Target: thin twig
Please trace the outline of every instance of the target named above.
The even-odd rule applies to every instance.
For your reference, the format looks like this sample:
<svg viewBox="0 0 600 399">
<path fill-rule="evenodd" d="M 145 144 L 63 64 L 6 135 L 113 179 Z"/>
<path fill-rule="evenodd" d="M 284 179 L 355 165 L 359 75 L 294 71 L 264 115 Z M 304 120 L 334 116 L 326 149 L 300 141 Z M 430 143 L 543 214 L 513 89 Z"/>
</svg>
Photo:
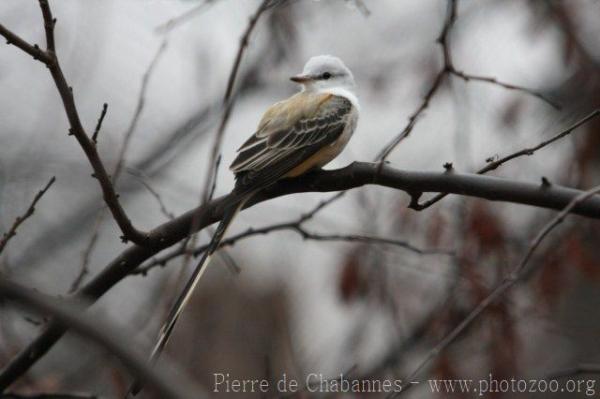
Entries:
<svg viewBox="0 0 600 399">
<path fill-rule="evenodd" d="M 458 0 L 449 0 L 447 13 L 441 33 L 437 40 L 440 45 L 443 59 L 443 64 L 441 68 L 434 78 L 431 87 L 424 97 L 421 103 L 413 113 L 409 117 L 408 123 L 404 129 L 388 143 L 378 155 L 376 161 L 385 161 L 392 151 L 406 138 L 410 135 L 418 119 L 428 107 L 432 99 L 438 91 L 442 84 L 446 76 L 455 76 L 467 82 L 472 81 L 476 81 L 488 83 L 496 85 L 505 89 L 523 92 L 539 99 L 547 103 L 556 109 L 561 109 L 560 105 L 550 99 L 537 91 L 520 86 L 500 81 L 494 77 L 490 77 L 471 75 L 456 69 L 453 62 L 451 48 L 449 38 L 450 32 L 457 18 Z"/>
<path fill-rule="evenodd" d="M 92 140 L 96 145 L 97 143 L 97 138 L 101 128 L 102 124 L 107 112 L 108 107 L 108 103 L 104 103 L 102 109 L 101 113 L 96 125 L 94 132 L 92 136 Z"/>
<path fill-rule="evenodd" d="M 53 176 L 46 185 L 36 194 L 28 208 L 24 214 L 16 218 L 9 230 L 5 233 L 4 233 L 0 239 L 0 252 L 1 254 L 8 243 L 10 239 L 16 235 L 18 227 L 27 219 L 33 215 L 35 211 L 35 207 L 37 203 L 55 181 L 57 179 Z"/>
<path fill-rule="evenodd" d="M 142 77 L 140 90 L 136 107 L 128 128 L 124 134 L 117 158 L 117 162 L 113 172 L 112 179 L 113 184 L 116 185 L 122 171 L 125 160 L 125 156 L 129 146 L 129 144 L 138 124 L 141 115 L 145 106 L 146 100 L 146 95 L 149 82 L 154 70 L 166 48 L 168 43 L 165 38 L 161 43 L 159 47 L 147 68 Z"/>
<path fill-rule="evenodd" d="M 471 312 L 434 347 L 430 350 L 424 358 L 407 378 L 406 381 L 413 381 L 424 368 L 427 365 L 445 349 L 482 314 L 485 310 L 519 281 L 529 274 L 536 265 L 527 265 L 534 252 L 539 246 L 545 237 L 551 232 L 553 228 L 560 224 L 575 207 L 600 192 L 600 185 L 586 192 L 581 193 L 571 201 L 567 206 L 542 228 L 532 241 L 523 257 L 519 263 L 509 274 L 505 276 L 502 282 L 492 290 L 490 294 L 483 299 Z M 401 392 L 405 393 L 408 389 Z"/>
<path fill-rule="evenodd" d="M 596 109 L 589 114 L 566 129 L 560 132 L 549 139 L 541 142 L 535 146 L 519 150 L 501 158 L 495 160 L 491 157 L 487 159 L 487 165 L 477 171 L 476 174 L 483 174 L 496 169 L 505 163 L 519 157 L 532 155 L 537 151 L 572 133 L 574 131 L 579 127 L 600 115 L 600 109 Z M 411 208 L 418 211 L 426 209 L 439 201 L 449 194 L 447 193 L 439 193 L 423 203 L 418 203 L 418 197 L 420 194 L 413 196 L 413 200 L 409 206 Z"/>
<path fill-rule="evenodd" d="M 401 247 L 420 255 L 445 255 L 454 256 L 453 251 L 440 249 L 425 249 L 417 247 L 405 241 L 391 239 L 383 237 L 351 234 L 350 235 L 336 234 L 331 234 L 327 235 L 310 232 L 302 226 L 313 217 L 313 215 L 322 208 L 318 207 L 310 213 L 304 214 L 292 221 L 278 223 L 259 228 L 252 227 L 242 232 L 221 241 L 219 248 L 233 246 L 239 241 L 249 237 L 268 234 L 279 231 L 292 231 L 298 233 L 303 239 L 319 241 L 356 242 L 362 242 L 372 244 L 381 244 Z M 138 268 L 131 273 L 133 275 L 145 275 L 152 269 L 158 267 L 164 267 L 170 261 L 185 254 L 183 249 L 180 247 L 160 257 L 155 258 L 150 262 Z M 200 256 L 208 247 L 208 243 L 195 248 L 188 253 L 195 257 Z M 328 202 L 324 201 L 320 205 L 325 207 Z"/>
<path fill-rule="evenodd" d="M 546 96 L 539 92 L 525 87 L 512 84 L 500 81 L 494 77 L 490 77 L 473 75 L 468 74 L 462 71 L 457 70 L 453 68 L 448 72 L 466 82 L 475 81 L 493 84 L 501 87 L 505 89 L 510 90 L 519 91 L 527 94 L 537 98 L 545 102 L 557 110 L 561 110 L 561 105 L 550 99 Z"/>
<path fill-rule="evenodd" d="M 600 115 L 600 109 L 596 109 L 569 127 L 560 132 L 549 139 L 541 142 L 533 147 L 522 149 L 497 160 L 490 162 L 476 173 L 481 174 L 497 169 L 501 165 L 515 158 L 523 156 L 531 156 L 537 151 L 570 134 L 579 127 Z"/>
<path fill-rule="evenodd" d="M 169 211 L 164 202 L 161 195 L 147 182 L 140 178 L 140 182 L 156 200 L 159 206 L 161 212 L 167 219 L 172 220 L 175 218 L 175 214 L 173 212 Z"/>
<path fill-rule="evenodd" d="M 410 135 L 418 119 L 427 108 L 440 87 L 448 71 L 452 69 L 452 62 L 449 41 L 449 33 L 456 20 L 458 0 L 449 0 L 445 21 L 437 41 L 440 45 L 443 58 L 443 63 L 442 67 L 436 75 L 430 88 L 424 97 L 421 103 L 413 113 L 409 117 L 408 123 L 403 130 L 388 143 L 376 157 L 376 161 L 385 162 L 387 158 L 396 147 L 405 139 Z"/>
<path fill-rule="evenodd" d="M 92 254 L 100 236 L 100 228 L 104 220 L 104 212 L 101 210 L 97 215 L 95 220 L 90 239 L 84 250 L 82 254 L 82 261 L 77 275 L 71 284 L 68 292 L 72 293 L 78 290 L 85 277 L 89 272 L 89 266 Z"/>
<path fill-rule="evenodd" d="M 181 14 L 173 18 L 172 18 L 160 25 L 155 28 L 155 32 L 161 34 L 167 33 L 185 22 L 190 20 L 204 11 L 211 5 L 217 1 L 215 0 L 204 0 L 204 1 Z"/>
<path fill-rule="evenodd" d="M 209 201 L 211 178 L 215 173 L 212 168 L 218 168 L 217 159 L 219 155 L 225 130 L 233 108 L 235 98 L 232 96 L 235 83 L 244 53 L 248 46 L 250 37 L 261 15 L 266 11 L 271 0 L 263 0 L 257 9 L 250 18 L 249 22 L 241 38 L 237 53 L 228 78 L 226 89 L 223 100 L 223 114 L 212 146 L 210 158 L 205 179 L 206 183 L 202 195 L 202 203 Z"/>
<path fill-rule="evenodd" d="M 341 234 L 320 234 L 308 231 L 302 225 L 305 220 L 299 219 L 293 221 L 274 224 L 259 228 L 255 228 L 251 227 L 244 231 L 221 241 L 219 248 L 233 246 L 239 241 L 250 237 L 262 235 L 280 231 L 292 231 L 296 233 L 306 240 L 341 242 L 360 242 L 372 244 L 389 245 L 400 247 L 420 255 L 453 255 L 453 251 L 440 249 L 425 249 L 417 247 L 403 240 L 396 240 L 383 237 L 351 234 L 347 235 Z M 141 266 L 129 274 L 136 275 L 145 275 L 152 269 L 158 267 L 163 267 L 171 260 L 185 254 L 180 247 L 160 257 L 155 258 L 150 262 L 145 265 Z M 200 256 L 208 247 L 208 243 L 195 248 L 191 253 L 195 257 Z"/>
<path fill-rule="evenodd" d="M 418 119 L 428 107 L 432 99 L 440 87 L 446 75 L 443 69 L 436 75 L 430 88 L 415 111 L 409 116 L 407 124 L 402 131 L 389 142 L 379 153 L 376 157 L 377 160 L 384 162 L 392 152 L 402 141 L 408 137 L 414 128 Z"/>
<path fill-rule="evenodd" d="M 216 184 L 220 160 L 220 150 L 225 130 L 233 108 L 235 98 L 232 95 L 240 65 L 245 51 L 249 43 L 249 39 L 260 17 L 267 9 L 271 0 L 263 0 L 257 9 L 251 17 L 244 33 L 241 38 L 237 53 L 228 78 L 226 89 L 223 100 L 223 112 L 219 126 L 213 142 L 208 165 L 206 170 L 205 183 L 200 198 L 200 205 L 208 203 L 216 188 Z M 190 227 L 190 234 L 191 238 L 186 239 L 181 246 L 184 250 L 190 251 L 195 245 L 198 237 L 191 232 L 197 231 L 198 218 L 194 218 L 193 224 Z M 190 258 L 189 254 L 184 257 L 182 270 L 187 268 Z M 188 244 L 191 240 L 191 245 Z"/>
<path fill-rule="evenodd" d="M 308 240 L 323 241 L 346 242 L 360 242 L 369 244 L 390 245 L 403 248 L 420 255 L 447 255 L 451 256 L 455 254 L 452 250 L 438 249 L 419 248 L 405 241 L 369 235 L 343 234 L 321 234 L 310 232 L 301 227 L 298 226 L 293 229 L 301 235 L 303 239 Z"/>
</svg>

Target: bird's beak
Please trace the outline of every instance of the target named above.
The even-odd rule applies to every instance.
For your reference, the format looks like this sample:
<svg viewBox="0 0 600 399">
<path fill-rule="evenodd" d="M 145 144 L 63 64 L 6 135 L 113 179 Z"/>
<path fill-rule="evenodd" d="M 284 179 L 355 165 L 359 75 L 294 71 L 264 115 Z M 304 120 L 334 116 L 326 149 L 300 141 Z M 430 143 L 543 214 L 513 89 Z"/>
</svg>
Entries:
<svg viewBox="0 0 600 399">
<path fill-rule="evenodd" d="M 298 75 L 290 78 L 290 80 L 291 80 L 297 83 L 305 83 L 313 79 L 311 77 L 307 75 Z"/>
</svg>

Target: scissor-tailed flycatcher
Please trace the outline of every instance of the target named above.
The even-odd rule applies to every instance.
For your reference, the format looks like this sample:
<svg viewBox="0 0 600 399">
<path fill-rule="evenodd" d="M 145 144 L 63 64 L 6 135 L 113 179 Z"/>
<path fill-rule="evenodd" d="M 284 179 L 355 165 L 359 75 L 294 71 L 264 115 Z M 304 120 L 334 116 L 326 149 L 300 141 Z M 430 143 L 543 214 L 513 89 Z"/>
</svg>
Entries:
<svg viewBox="0 0 600 399">
<path fill-rule="evenodd" d="M 164 347 L 178 318 L 202 275 L 213 254 L 217 249 L 228 227 L 246 202 L 256 193 L 283 178 L 294 177 L 323 166 L 335 158 L 343 149 L 354 132 L 358 118 L 359 106 L 357 98 L 353 92 L 355 84 L 352 74 L 339 58 L 327 55 L 312 57 L 306 64 L 302 73 L 290 79 L 302 85 L 302 91 L 287 99 L 276 103 L 265 112 L 256 131 L 238 150 L 238 154 L 229 169 L 235 173 L 236 183 L 229 197 L 230 201 L 226 207 L 221 221 L 208 247 L 184 289 L 171 309 L 167 319 L 161 330 L 158 341 L 151 355 L 151 361 L 155 361 Z"/>
</svg>

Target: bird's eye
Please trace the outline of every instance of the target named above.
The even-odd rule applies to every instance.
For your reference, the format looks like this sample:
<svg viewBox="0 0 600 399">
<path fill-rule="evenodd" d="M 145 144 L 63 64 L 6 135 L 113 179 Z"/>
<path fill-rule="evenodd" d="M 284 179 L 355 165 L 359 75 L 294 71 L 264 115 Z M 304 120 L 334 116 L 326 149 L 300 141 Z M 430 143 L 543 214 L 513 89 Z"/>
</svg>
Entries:
<svg viewBox="0 0 600 399">
<path fill-rule="evenodd" d="M 326 72 L 322 74 L 322 78 L 326 80 L 331 78 L 332 75 L 330 74 L 332 73 Z"/>
</svg>

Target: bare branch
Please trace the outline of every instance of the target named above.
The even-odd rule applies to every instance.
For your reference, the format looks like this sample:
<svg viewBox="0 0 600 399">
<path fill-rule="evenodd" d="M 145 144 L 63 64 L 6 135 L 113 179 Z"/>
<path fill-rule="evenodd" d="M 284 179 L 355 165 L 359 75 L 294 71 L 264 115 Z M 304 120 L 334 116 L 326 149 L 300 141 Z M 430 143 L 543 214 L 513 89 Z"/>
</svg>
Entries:
<svg viewBox="0 0 600 399">
<path fill-rule="evenodd" d="M 498 159 L 494 160 L 492 157 L 488 158 L 488 164 L 476 172 L 478 174 L 483 174 L 496 169 L 505 163 L 519 157 L 532 155 L 537 151 L 558 140 L 570 134 L 579 127 L 600 115 L 600 109 L 597 109 L 592 112 L 566 129 L 560 132 L 551 138 L 531 147 L 520 150 Z M 409 207 L 418 211 L 426 209 L 439 201 L 449 194 L 447 193 L 439 193 L 421 204 L 417 202 L 420 194 L 414 195 Z"/>
<path fill-rule="evenodd" d="M 513 159 L 523 156 L 531 156 L 537 151 L 558 140 L 570 134 L 579 127 L 600 115 L 600 109 L 596 109 L 569 127 L 565 129 L 549 139 L 541 142 L 535 146 L 518 151 L 499 159 L 488 163 L 484 168 L 480 169 L 477 173 L 482 174 L 496 169 L 501 165 Z"/>
<path fill-rule="evenodd" d="M 346 242 L 359 242 L 371 244 L 388 245 L 400 247 L 420 255 L 452 255 L 454 254 L 452 250 L 419 248 L 403 240 L 398 240 L 382 237 L 367 235 L 343 234 L 321 234 L 310 232 L 299 226 L 294 228 L 304 239 L 308 240 L 323 241 Z"/>
<path fill-rule="evenodd" d="M 457 13 L 458 0 L 449 0 L 445 22 L 442 28 L 440 35 L 437 40 L 440 45 L 443 58 L 443 66 L 436 75 L 430 88 L 424 97 L 421 103 L 413 113 L 409 117 L 408 123 L 402 131 L 388 143 L 376 157 L 376 161 L 384 162 L 391 153 L 403 140 L 409 136 L 416 124 L 417 120 L 428 107 L 430 102 L 440 87 L 448 71 L 452 69 L 452 62 L 449 41 L 448 37 L 451 29 L 455 22 Z"/>
<path fill-rule="evenodd" d="M 47 52 L 52 53 L 55 57 L 56 52 L 54 34 L 54 28 L 56 23 L 56 19 L 52 15 L 48 1 L 49 0 L 39 0 L 40 7 L 41 9 L 44 22 L 44 26 L 45 30 Z"/>
<path fill-rule="evenodd" d="M 112 181 L 115 186 L 122 171 L 125 160 L 125 155 L 128 149 L 130 141 L 136 128 L 143 110 L 145 106 L 147 89 L 150 78 L 161 56 L 164 52 L 167 46 L 167 41 L 163 40 L 147 68 L 142 77 L 141 85 L 135 110 L 128 128 L 125 133 L 119 151 L 115 168 L 113 172 Z"/>
<path fill-rule="evenodd" d="M 204 1 L 178 16 L 170 19 L 164 23 L 160 25 L 155 28 L 155 32 L 160 33 L 168 33 L 176 27 L 198 15 L 202 12 L 209 8 L 208 7 L 216 2 L 216 0 L 204 0 Z"/>
<path fill-rule="evenodd" d="M 115 187 L 122 172 L 125 161 L 125 156 L 131 139 L 136 128 L 145 105 L 147 88 L 149 80 L 151 76 L 155 66 L 166 48 L 167 42 L 164 39 L 142 77 L 141 86 L 133 116 L 127 129 L 124 134 L 119 151 L 115 168 L 112 177 L 112 183 Z M 69 293 L 76 291 L 83 280 L 88 273 L 89 263 L 93 252 L 100 236 L 100 231 L 105 215 L 103 208 L 98 214 L 92 230 L 92 234 L 83 252 L 82 263 L 78 274 L 70 286 Z M 97 133 L 100 129 L 102 121 L 106 112 L 107 104 L 105 104 L 92 139 L 95 145 Z M 151 190 L 153 194 L 157 194 Z"/>
<path fill-rule="evenodd" d="M 202 196 L 202 202 L 205 203 L 210 200 L 210 192 L 211 176 L 217 173 L 213 169 L 218 169 L 217 159 L 219 154 L 225 130 L 234 105 L 233 90 L 244 53 L 249 43 L 249 39 L 260 17 L 267 9 L 271 0 L 263 0 L 257 9 L 251 17 L 244 33 L 241 38 L 237 53 L 231 70 L 229 76 L 223 101 L 223 105 L 224 111 L 212 146 L 210 158 L 205 180 L 206 181 Z"/>
<path fill-rule="evenodd" d="M 97 143 L 97 138 L 101 128 L 102 124 L 107 112 L 108 107 L 108 103 L 104 103 L 103 106 L 101 113 L 96 125 L 94 132 L 92 136 L 92 140 L 96 145 Z"/>
<path fill-rule="evenodd" d="M 245 51 L 248 45 L 250 36 L 254 29 L 260 17 L 269 7 L 271 0 L 263 0 L 255 12 L 251 17 L 244 33 L 241 38 L 236 56 L 230 72 L 223 100 L 223 112 L 219 126 L 212 147 L 208 166 L 206 170 L 205 183 L 201 195 L 200 204 L 206 204 L 211 200 L 216 187 L 217 178 L 220 161 L 220 150 L 225 130 L 233 108 L 235 99 L 232 95 L 240 65 Z M 198 231 L 197 222 L 195 218 L 191 226 L 190 238 L 186 239 L 181 246 L 187 253 L 183 260 L 183 268 L 186 268 L 191 256 L 191 252 L 196 243 L 196 236 L 192 235 L 192 231 Z M 227 257 L 228 261 L 232 261 L 232 257 Z M 188 246 L 190 239 L 192 243 Z M 233 266 L 237 269 L 237 264 Z"/>
<path fill-rule="evenodd" d="M 20 49 L 35 59 L 33 60 L 39 60 L 45 64 L 50 64 L 52 61 L 51 57 L 42 50 L 40 48 L 37 44 L 31 45 L 8 29 L 1 24 L 0 25 L 0 34 L 5 38 L 8 45 L 13 45 Z"/>
<path fill-rule="evenodd" d="M 309 213 L 302 216 L 296 220 L 269 225 L 261 228 L 256 228 L 252 227 L 242 232 L 221 241 L 219 248 L 233 246 L 239 241 L 249 237 L 267 234 L 280 231 L 292 231 L 298 233 L 303 239 L 319 241 L 352 242 L 361 242 L 371 244 L 380 244 L 401 247 L 420 255 L 453 255 L 453 251 L 438 249 L 423 249 L 415 246 L 405 241 L 374 236 L 333 234 L 327 235 L 310 232 L 303 227 L 304 223 L 311 219 L 313 215 Z M 132 271 L 130 274 L 135 275 L 145 275 L 152 269 L 158 267 L 164 267 L 170 261 L 186 253 L 182 248 L 178 248 L 170 252 L 154 259 L 150 262 Z M 191 253 L 195 257 L 200 256 L 208 247 L 208 243 L 195 248 Z"/>
<path fill-rule="evenodd" d="M 454 66 L 450 45 L 449 36 L 457 17 L 458 0 L 448 0 L 448 9 L 443 27 L 437 41 L 440 45 L 443 59 L 443 65 L 433 79 L 433 83 L 420 104 L 417 108 L 409 117 L 408 123 L 404 129 L 387 144 L 377 156 L 376 161 L 385 161 L 393 150 L 406 138 L 410 135 L 418 119 L 428 107 L 431 101 L 438 91 L 447 76 L 455 76 L 467 82 L 472 81 L 484 82 L 496 85 L 505 89 L 519 91 L 528 94 L 541 100 L 547 103 L 556 109 L 560 109 L 560 105 L 538 92 L 524 87 L 508 83 L 502 82 L 493 77 L 478 76 L 467 74 L 462 71 L 457 70 Z"/>
<path fill-rule="evenodd" d="M 143 357 L 132 351 L 131 346 L 126 344 L 127 340 L 125 334 L 117 334 L 106 322 L 102 322 L 102 328 L 98 328 L 97 314 L 93 318 L 85 313 L 82 307 L 63 301 L 59 301 L 52 297 L 35 292 L 19 285 L 4 278 L 0 278 L 0 296 L 16 302 L 21 305 L 32 309 L 38 312 L 51 315 L 62 324 L 73 329 L 83 336 L 99 344 L 122 361 L 124 365 L 148 384 L 154 387 L 161 397 L 170 398 L 189 398 L 198 397 L 198 389 L 190 390 L 191 385 L 188 381 L 184 381 L 181 376 L 168 372 L 163 368 L 160 372 L 147 365 Z"/>
<path fill-rule="evenodd" d="M 475 81 L 493 84 L 509 90 L 519 91 L 527 94 L 537 98 L 545 102 L 557 110 L 561 110 L 561 105 L 557 103 L 550 99 L 546 96 L 541 93 L 531 89 L 516 85 L 508 83 L 502 82 L 493 77 L 480 76 L 467 74 L 465 72 L 457 70 L 453 68 L 448 72 L 455 76 L 463 80 L 466 82 Z"/>
<path fill-rule="evenodd" d="M 525 276 L 529 275 L 533 266 L 528 266 L 528 262 L 545 237 L 552 231 L 552 229 L 562 222 L 570 212 L 590 198 L 600 192 L 600 185 L 588 191 L 581 193 L 571 200 L 566 207 L 541 229 L 533 240 L 518 265 L 505 277 L 501 283 L 492 290 L 490 294 L 479 303 L 467 316 L 464 320 L 460 323 L 433 348 L 427 354 L 410 375 L 405 379 L 412 382 L 417 376 L 430 361 L 436 357 L 445 349 L 464 331 L 492 304 L 503 295 L 514 285 L 519 281 L 523 280 Z M 408 389 L 401 392 L 405 393 Z"/>
<path fill-rule="evenodd" d="M 35 196 L 33 200 L 28 208 L 24 214 L 16 218 L 9 230 L 0 238 L 0 254 L 2 253 L 7 244 L 9 240 L 17 234 L 17 230 L 20 225 L 27 219 L 33 215 L 35 211 L 35 207 L 37 203 L 55 181 L 55 177 L 52 177 L 49 181 Z"/>
<path fill-rule="evenodd" d="M 432 84 L 429 90 L 426 94 L 421 103 L 413 113 L 408 117 L 408 123 L 402 131 L 387 144 L 377 156 L 375 159 L 384 162 L 391 153 L 402 141 L 408 137 L 414 128 L 418 119 L 428 107 L 430 102 L 440 87 L 446 75 L 444 69 L 436 75 Z"/>
<path fill-rule="evenodd" d="M 96 149 L 95 145 L 86 132 L 81 122 L 75 102 L 72 89 L 67 82 L 60 66 L 56 52 L 54 36 L 54 28 L 56 21 L 53 17 L 47 0 L 39 0 L 41 10 L 43 15 L 47 46 L 46 52 L 28 44 L 21 39 L 14 40 L 18 37 L 3 27 L 0 32 L 7 40 L 43 63 L 48 67 L 61 98 L 70 127 L 68 135 L 74 135 L 87 157 L 94 171 L 93 175 L 98 181 L 101 187 L 105 201 L 123 234 L 122 238 L 124 242 L 130 240 L 141 245 L 151 245 L 147 240 L 147 234 L 136 229 L 132 224 L 122 207 L 109 177 Z"/>
<path fill-rule="evenodd" d="M 140 178 L 140 182 L 148 191 L 155 199 L 159 206 L 161 212 L 166 218 L 171 220 L 175 218 L 175 214 L 173 212 L 169 211 L 164 202 L 161 195 L 147 182 Z"/>
<path fill-rule="evenodd" d="M 79 289 L 80 286 L 86 276 L 89 272 L 89 267 L 91 256 L 100 236 L 100 228 L 103 222 L 104 218 L 104 214 L 101 210 L 96 216 L 96 220 L 92 229 L 92 234 L 89 241 L 84 250 L 82 254 L 82 262 L 80 267 L 79 272 L 71 284 L 68 292 L 72 293 Z"/>
</svg>

